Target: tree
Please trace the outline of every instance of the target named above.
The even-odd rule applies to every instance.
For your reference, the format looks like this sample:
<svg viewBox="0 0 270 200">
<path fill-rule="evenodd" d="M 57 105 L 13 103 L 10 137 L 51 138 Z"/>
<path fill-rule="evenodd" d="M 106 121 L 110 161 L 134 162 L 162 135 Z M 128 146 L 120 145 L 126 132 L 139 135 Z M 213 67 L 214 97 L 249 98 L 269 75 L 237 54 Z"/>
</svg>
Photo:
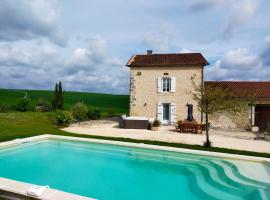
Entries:
<svg viewBox="0 0 270 200">
<path fill-rule="evenodd" d="M 209 123 L 208 119 L 209 115 L 216 114 L 223 112 L 227 113 L 234 114 L 244 111 L 248 105 L 253 103 L 254 99 L 252 93 L 247 93 L 242 91 L 240 95 L 239 94 L 235 95 L 233 91 L 218 82 L 214 84 L 210 84 L 206 85 L 196 84 L 196 77 L 195 75 L 191 77 L 192 87 L 193 85 L 193 91 L 187 91 L 187 92 L 197 104 L 200 111 L 205 115 L 206 131 L 206 140 L 203 146 L 209 147 L 211 146 L 211 142 L 209 138 Z"/>
<path fill-rule="evenodd" d="M 64 96 L 62 88 L 62 84 L 60 81 L 58 85 L 59 89 L 58 93 L 59 97 L 58 95 L 58 101 L 59 109 L 63 109 L 64 105 Z"/>
<path fill-rule="evenodd" d="M 24 97 L 22 97 L 18 100 L 17 105 L 17 110 L 23 112 L 27 112 L 25 111 L 30 110 L 30 99 L 27 92 L 25 92 Z"/>
<path fill-rule="evenodd" d="M 58 109 L 62 110 L 64 106 L 64 96 L 62 88 L 62 86 L 61 82 L 57 83 L 55 85 L 54 97 L 52 101 L 52 105 L 53 109 Z"/>
</svg>

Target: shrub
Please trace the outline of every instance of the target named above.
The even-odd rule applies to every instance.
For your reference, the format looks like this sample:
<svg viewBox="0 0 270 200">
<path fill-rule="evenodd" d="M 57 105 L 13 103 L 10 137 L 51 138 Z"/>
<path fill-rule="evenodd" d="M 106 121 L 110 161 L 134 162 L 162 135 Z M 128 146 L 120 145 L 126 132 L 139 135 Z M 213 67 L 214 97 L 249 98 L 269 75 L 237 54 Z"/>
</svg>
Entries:
<svg viewBox="0 0 270 200">
<path fill-rule="evenodd" d="M 49 102 L 46 100 L 42 98 L 39 98 L 35 107 L 35 111 L 42 112 L 47 112 L 52 110 L 52 106 L 51 106 L 50 102 Z"/>
<path fill-rule="evenodd" d="M 161 124 L 162 123 L 158 120 L 156 118 L 153 122 L 152 126 L 155 127 L 159 127 Z"/>
<path fill-rule="evenodd" d="M 8 105 L 7 105 L 3 104 L 5 105 L 0 105 L 0 113 L 6 113 L 10 111 L 11 107 Z"/>
<path fill-rule="evenodd" d="M 76 103 L 71 109 L 71 113 L 72 112 L 74 118 L 79 121 L 83 121 L 87 119 L 88 108 L 87 105 L 82 102 L 80 102 Z"/>
<path fill-rule="evenodd" d="M 116 114 L 116 110 L 113 108 L 112 108 L 108 110 L 108 113 L 109 117 L 114 117 Z"/>
<path fill-rule="evenodd" d="M 87 112 L 87 117 L 90 119 L 95 120 L 100 118 L 101 116 L 101 110 L 97 108 L 93 108 L 95 109 L 89 109 L 88 114 Z"/>
<path fill-rule="evenodd" d="M 56 114 L 56 119 L 57 125 L 62 126 L 68 126 L 72 123 L 73 119 L 72 113 L 67 111 L 57 111 Z"/>
<path fill-rule="evenodd" d="M 21 98 L 18 100 L 16 108 L 18 111 L 25 112 L 28 110 L 30 110 L 30 99 L 28 97 L 25 97 Z"/>
</svg>

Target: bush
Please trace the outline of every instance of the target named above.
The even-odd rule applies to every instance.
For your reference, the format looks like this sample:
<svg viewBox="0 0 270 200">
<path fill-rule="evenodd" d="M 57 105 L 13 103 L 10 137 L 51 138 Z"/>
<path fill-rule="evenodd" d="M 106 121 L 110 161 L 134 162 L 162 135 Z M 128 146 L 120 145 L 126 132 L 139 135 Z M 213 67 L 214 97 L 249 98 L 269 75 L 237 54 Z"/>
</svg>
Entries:
<svg viewBox="0 0 270 200">
<path fill-rule="evenodd" d="M 155 127 L 159 127 L 161 124 L 162 123 L 158 120 L 156 118 L 153 122 L 152 126 Z"/>
<path fill-rule="evenodd" d="M 57 111 L 56 114 L 56 119 L 57 125 L 62 126 L 68 126 L 72 123 L 73 119 L 72 113 L 67 111 Z"/>
<path fill-rule="evenodd" d="M 17 103 L 16 108 L 17 110 L 22 112 L 26 112 L 26 111 L 31 109 L 30 106 L 30 99 L 26 97 L 22 97 L 24 98 L 20 98 Z"/>
<path fill-rule="evenodd" d="M 51 106 L 50 102 L 49 102 L 46 100 L 42 98 L 39 98 L 35 107 L 35 111 L 40 112 L 47 112 L 52 110 L 52 106 Z"/>
<path fill-rule="evenodd" d="M 72 112 L 74 118 L 79 121 L 83 121 L 87 119 L 88 118 L 87 113 L 88 113 L 88 109 L 87 105 L 82 102 L 80 102 L 76 103 L 71 109 L 71 113 Z"/>
<path fill-rule="evenodd" d="M 97 108 L 93 108 L 95 109 L 89 109 L 88 114 L 87 112 L 87 117 L 90 119 L 95 120 L 99 119 L 101 116 L 101 110 Z"/>
<path fill-rule="evenodd" d="M 0 105 L 0 113 L 6 113 L 10 111 L 11 107 L 8 105 Z"/>
<path fill-rule="evenodd" d="M 113 108 L 112 108 L 108 110 L 108 113 L 109 117 L 114 117 L 116 114 L 116 110 Z"/>
</svg>

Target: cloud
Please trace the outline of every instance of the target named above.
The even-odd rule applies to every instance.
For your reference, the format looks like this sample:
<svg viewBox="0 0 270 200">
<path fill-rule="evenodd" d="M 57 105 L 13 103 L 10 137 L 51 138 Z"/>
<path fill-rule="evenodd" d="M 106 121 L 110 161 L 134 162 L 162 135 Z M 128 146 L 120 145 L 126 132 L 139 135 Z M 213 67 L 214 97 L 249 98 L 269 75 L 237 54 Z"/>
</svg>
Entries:
<svg viewBox="0 0 270 200">
<path fill-rule="evenodd" d="M 196 11 L 194 12 L 206 10 L 213 7 L 220 5 L 225 2 L 223 1 L 225 0 L 193 0 L 188 7 L 189 10 L 192 11 Z"/>
<path fill-rule="evenodd" d="M 168 51 L 172 45 L 172 42 L 175 37 L 175 33 L 173 29 L 167 25 L 166 24 L 162 24 L 164 25 L 161 25 L 160 29 L 156 31 L 148 32 L 144 34 L 143 35 L 141 39 L 143 46 L 144 46 L 148 49 L 153 49 L 154 51 L 165 52 L 163 51 Z"/>
<path fill-rule="evenodd" d="M 269 57 L 270 53 L 270 36 L 266 36 L 268 37 L 265 37 L 265 45 L 263 51 L 260 56 L 262 60 L 264 65 L 267 66 L 269 66 L 270 68 L 270 55 Z"/>
<path fill-rule="evenodd" d="M 228 39 L 235 35 L 240 28 L 244 25 L 248 23 L 257 12 L 259 7 L 261 3 L 261 0 L 255 0 L 257 1 L 251 0 L 240 0 L 236 1 L 231 1 L 230 13 L 228 18 L 225 21 L 222 28 L 223 38 Z"/>
<path fill-rule="evenodd" d="M 270 70 L 270 62 L 265 66 L 264 58 L 263 56 L 252 54 L 248 48 L 237 48 L 239 49 L 234 49 L 227 52 L 222 58 L 218 60 L 211 66 L 206 69 L 206 79 L 215 80 L 269 80 Z"/>
<path fill-rule="evenodd" d="M 52 42 L 62 46 L 66 44 L 67 40 L 67 36 L 57 22 L 59 15 L 59 10 L 57 4 L 58 1 L 53 1 L 55 2 L 44 0 L 37 0 L 33 1 L 29 0 L 2 0 L 0 6 L 0 41 L 10 41 L 29 40 L 39 38 L 41 37 L 46 38 Z"/>
<path fill-rule="evenodd" d="M 192 51 L 191 50 L 186 48 L 182 48 L 179 53 L 192 53 Z"/>
<path fill-rule="evenodd" d="M 65 90 L 87 91 L 108 93 L 127 93 L 129 86 L 129 75 L 128 70 L 125 66 L 125 62 L 109 54 L 106 40 L 99 36 L 90 39 L 87 48 L 81 47 L 74 49 L 71 55 L 62 57 L 58 49 L 52 46 L 48 46 L 44 45 L 40 46 L 38 44 L 30 47 L 22 48 L 17 44 L 0 44 L 0 69 L 2 73 L 0 73 L 0 85 L 4 88 L 17 88 L 40 89 L 52 89 L 55 82 L 58 81 L 62 81 Z"/>
</svg>

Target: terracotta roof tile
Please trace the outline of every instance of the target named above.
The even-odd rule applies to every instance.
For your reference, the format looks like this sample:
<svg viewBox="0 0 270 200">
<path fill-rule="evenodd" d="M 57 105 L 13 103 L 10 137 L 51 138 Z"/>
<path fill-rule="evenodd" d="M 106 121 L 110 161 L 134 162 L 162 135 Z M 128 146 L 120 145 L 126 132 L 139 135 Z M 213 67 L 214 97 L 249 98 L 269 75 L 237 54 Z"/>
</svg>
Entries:
<svg viewBox="0 0 270 200">
<path fill-rule="evenodd" d="M 249 94 L 254 95 L 255 98 L 260 99 L 270 99 L 270 82 L 262 82 L 244 81 L 205 81 L 204 85 L 218 85 L 222 87 L 225 87 L 231 90 L 235 95 L 240 97 L 244 94 Z"/>
<path fill-rule="evenodd" d="M 147 66 L 190 66 L 199 65 L 203 66 L 208 65 L 208 63 L 201 53 L 183 53 L 181 54 L 156 54 L 136 55 L 132 56 L 131 58 L 127 64 L 128 67 L 137 66 L 142 66 L 140 67 Z"/>
</svg>

